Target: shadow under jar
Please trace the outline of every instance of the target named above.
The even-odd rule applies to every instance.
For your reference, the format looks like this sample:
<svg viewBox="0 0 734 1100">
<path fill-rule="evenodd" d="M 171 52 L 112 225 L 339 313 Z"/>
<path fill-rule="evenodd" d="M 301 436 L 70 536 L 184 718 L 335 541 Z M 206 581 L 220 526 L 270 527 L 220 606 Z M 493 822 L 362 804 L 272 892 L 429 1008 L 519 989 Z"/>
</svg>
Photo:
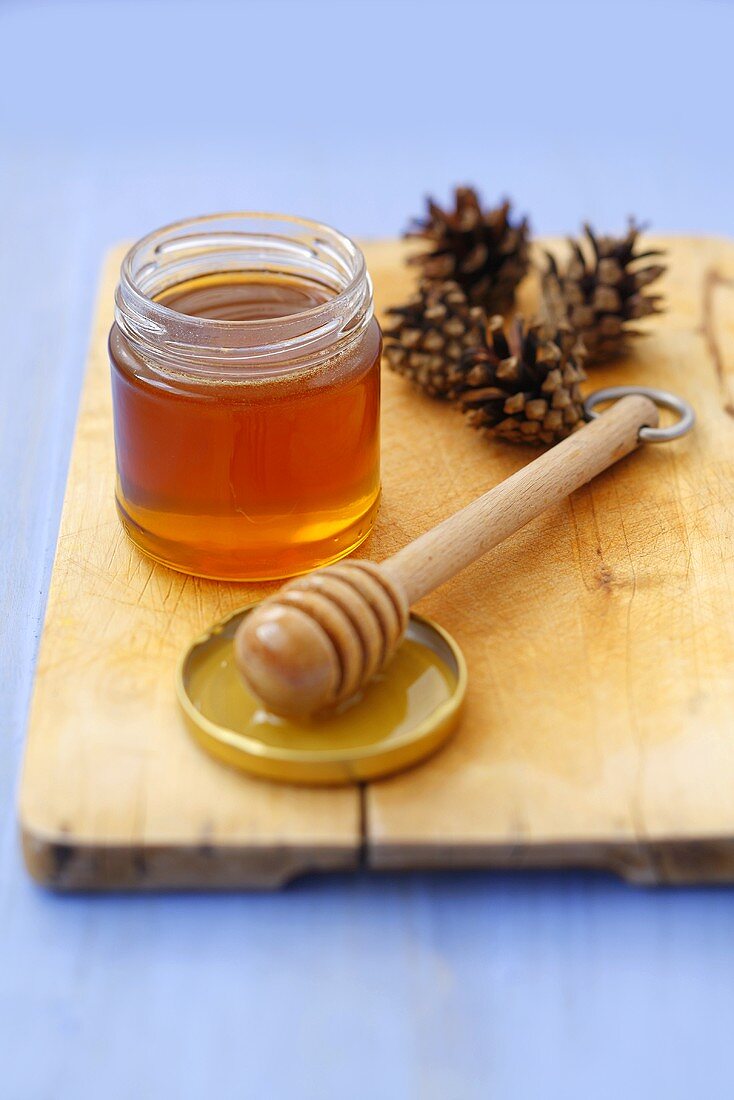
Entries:
<svg viewBox="0 0 734 1100">
<path fill-rule="evenodd" d="M 362 543 L 373 525 L 379 501 L 379 418 L 381 334 L 373 314 L 372 289 L 362 253 L 347 237 L 325 226 L 294 217 L 246 213 L 197 218 L 153 232 L 132 247 L 123 261 L 110 340 L 117 471 L 117 504 L 124 527 L 139 548 L 158 561 L 183 572 L 216 579 L 267 580 L 299 574 L 341 558 Z"/>
</svg>

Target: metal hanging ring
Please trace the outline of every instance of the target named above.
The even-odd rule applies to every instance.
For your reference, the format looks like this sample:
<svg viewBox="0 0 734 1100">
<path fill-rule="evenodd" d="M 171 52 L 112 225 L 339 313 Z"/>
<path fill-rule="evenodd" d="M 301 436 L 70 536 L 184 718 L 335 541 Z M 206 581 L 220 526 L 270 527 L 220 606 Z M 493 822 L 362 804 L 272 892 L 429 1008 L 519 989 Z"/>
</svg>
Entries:
<svg viewBox="0 0 734 1100">
<path fill-rule="evenodd" d="M 678 414 L 679 419 L 669 426 L 662 428 L 642 427 L 639 431 L 639 438 L 646 442 L 664 442 L 676 439 L 689 432 L 695 422 L 695 412 L 691 405 L 681 397 L 668 391 L 642 386 L 610 386 L 593 392 L 584 400 L 584 412 L 587 419 L 597 418 L 601 414 L 595 410 L 599 404 L 616 400 L 629 395 L 639 395 L 647 397 L 657 405 L 668 409 Z"/>
</svg>

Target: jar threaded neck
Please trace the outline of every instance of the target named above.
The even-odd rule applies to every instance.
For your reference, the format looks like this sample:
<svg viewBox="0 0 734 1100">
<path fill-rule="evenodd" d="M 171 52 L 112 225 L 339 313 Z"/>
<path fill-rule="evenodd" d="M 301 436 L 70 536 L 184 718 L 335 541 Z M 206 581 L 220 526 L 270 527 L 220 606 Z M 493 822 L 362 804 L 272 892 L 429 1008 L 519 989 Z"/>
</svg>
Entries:
<svg viewBox="0 0 734 1100">
<path fill-rule="evenodd" d="M 248 373 L 276 374 L 312 366 L 343 352 L 362 335 L 373 316 L 372 286 L 361 250 L 348 237 L 320 223 L 286 215 L 244 212 L 203 217 L 180 221 L 153 232 L 136 243 L 125 256 L 115 297 L 115 322 L 137 353 L 155 368 L 204 379 L 215 372 L 221 380 L 237 381 L 246 366 Z M 165 291 L 189 279 L 229 272 L 273 279 L 307 280 L 328 289 L 329 298 L 312 308 L 284 316 L 251 320 L 225 320 L 180 313 L 156 299 Z"/>
</svg>

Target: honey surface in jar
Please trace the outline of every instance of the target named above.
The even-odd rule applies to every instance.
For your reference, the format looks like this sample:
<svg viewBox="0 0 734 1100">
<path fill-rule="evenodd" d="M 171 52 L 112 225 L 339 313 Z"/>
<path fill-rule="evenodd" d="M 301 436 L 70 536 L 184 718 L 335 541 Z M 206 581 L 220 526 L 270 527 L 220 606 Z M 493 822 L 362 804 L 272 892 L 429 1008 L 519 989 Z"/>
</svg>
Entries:
<svg viewBox="0 0 734 1100">
<path fill-rule="evenodd" d="M 118 472 L 117 502 L 124 525 L 137 545 L 156 560 L 188 573 L 221 579 L 262 580 L 294 575 L 334 561 L 358 546 L 370 531 L 379 499 L 379 390 L 380 330 L 374 318 L 357 341 L 320 364 L 274 374 L 243 364 L 239 378 L 201 380 L 155 368 L 138 355 L 116 324 L 109 334 Z M 154 300 L 183 315 L 234 322 L 282 318 L 317 307 L 333 297 L 333 291 L 315 282 L 226 272 L 201 276 L 168 288 Z"/>
</svg>

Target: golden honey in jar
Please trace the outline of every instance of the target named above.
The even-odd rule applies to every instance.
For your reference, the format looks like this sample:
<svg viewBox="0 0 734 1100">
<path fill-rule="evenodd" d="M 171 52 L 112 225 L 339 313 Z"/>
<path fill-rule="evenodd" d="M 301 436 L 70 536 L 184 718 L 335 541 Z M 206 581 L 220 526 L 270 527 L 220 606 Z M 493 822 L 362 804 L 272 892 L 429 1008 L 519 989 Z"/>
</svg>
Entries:
<svg viewBox="0 0 734 1100">
<path fill-rule="evenodd" d="M 119 515 L 127 532 L 140 549 L 163 564 L 190 574 L 220 579 L 263 580 L 299 574 L 334 561 L 358 547 L 372 528 L 379 500 L 380 331 L 373 314 L 372 289 L 362 253 L 347 237 L 323 225 L 280 215 L 238 214 L 202 218 L 174 224 L 143 238 L 123 260 L 110 339 Z"/>
</svg>

